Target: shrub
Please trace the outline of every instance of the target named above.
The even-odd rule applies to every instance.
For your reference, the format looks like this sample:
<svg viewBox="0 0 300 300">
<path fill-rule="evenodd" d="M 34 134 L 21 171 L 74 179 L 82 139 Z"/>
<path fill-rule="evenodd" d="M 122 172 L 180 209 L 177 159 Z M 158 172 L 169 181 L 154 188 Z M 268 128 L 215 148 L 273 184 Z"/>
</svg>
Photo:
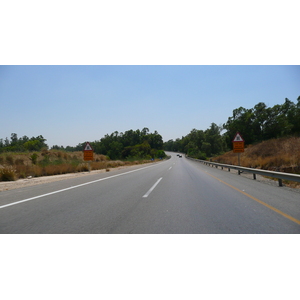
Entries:
<svg viewBox="0 0 300 300">
<path fill-rule="evenodd" d="M 206 153 L 202 152 L 200 152 L 197 154 L 197 158 L 201 160 L 207 160 L 207 158 Z"/>
<path fill-rule="evenodd" d="M 44 159 L 38 163 L 42 166 L 46 166 L 50 164 L 50 159 L 49 155 L 45 154 L 44 157 Z"/>
<path fill-rule="evenodd" d="M 24 159 L 23 158 L 19 158 L 15 160 L 15 165 L 24 165 Z"/>
<path fill-rule="evenodd" d="M 33 153 L 30 157 L 31 160 L 34 165 L 38 162 L 37 161 L 38 155 L 35 153 Z"/>
<path fill-rule="evenodd" d="M 162 150 L 158 150 L 156 153 L 155 157 L 158 158 L 165 158 L 166 156 L 165 152 Z"/>
<path fill-rule="evenodd" d="M 11 165 L 15 164 L 14 163 L 13 157 L 10 155 L 6 157 L 6 162 Z"/>
<path fill-rule="evenodd" d="M 26 177 L 31 175 L 31 176 L 33 175 L 32 166 L 24 165 L 25 164 L 21 165 L 23 164 L 19 164 L 17 165 L 16 166 L 16 172 L 18 176 L 18 178 L 26 178 Z"/>
<path fill-rule="evenodd" d="M 62 151 L 58 151 L 56 154 L 58 158 L 62 158 L 63 156 L 63 155 Z"/>
<path fill-rule="evenodd" d="M 11 166 L 4 166 L 6 167 L 1 166 L 0 169 L 0 181 L 14 181 L 15 179 L 15 174 L 16 176 L 14 168 Z"/>
<path fill-rule="evenodd" d="M 41 151 L 41 155 L 44 156 L 46 156 L 50 154 L 50 151 L 47 150 L 47 148 L 43 148 Z"/>
<path fill-rule="evenodd" d="M 107 156 L 103 155 L 96 154 L 95 157 L 96 155 L 95 161 L 97 162 L 101 161 L 100 162 L 109 160 L 109 158 Z"/>
<path fill-rule="evenodd" d="M 99 162 L 95 161 L 97 162 L 92 162 L 91 165 L 92 169 L 95 170 L 105 169 L 107 167 L 107 163 L 106 162 L 98 161 Z"/>
<path fill-rule="evenodd" d="M 43 175 L 47 176 L 70 173 L 75 172 L 75 168 L 72 165 L 68 164 L 61 164 L 59 165 L 47 165 L 43 167 Z"/>
<path fill-rule="evenodd" d="M 77 166 L 77 171 L 80 172 L 89 171 L 89 169 L 88 164 L 84 163 L 81 164 Z"/>
</svg>

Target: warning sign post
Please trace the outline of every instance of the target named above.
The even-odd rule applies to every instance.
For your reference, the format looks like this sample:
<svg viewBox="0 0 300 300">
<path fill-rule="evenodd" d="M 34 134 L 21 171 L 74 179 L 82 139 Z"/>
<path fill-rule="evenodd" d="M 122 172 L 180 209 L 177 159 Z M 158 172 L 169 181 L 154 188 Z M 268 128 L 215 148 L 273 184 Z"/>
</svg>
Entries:
<svg viewBox="0 0 300 300">
<path fill-rule="evenodd" d="M 93 151 L 84 151 L 84 160 L 87 161 L 92 161 L 93 159 Z"/>
<path fill-rule="evenodd" d="M 239 153 L 244 152 L 244 142 L 234 142 L 233 145 L 233 152 L 235 153 Z"/>
<path fill-rule="evenodd" d="M 235 137 L 232 142 L 233 142 L 233 152 L 235 153 L 239 153 L 244 152 L 244 141 L 240 134 L 241 133 L 237 133 Z"/>
<path fill-rule="evenodd" d="M 93 152 L 94 152 L 90 144 L 87 142 L 86 144 L 83 153 L 84 151 L 84 160 L 87 161 L 92 161 L 93 159 Z"/>
<path fill-rule="evenodd" d="M 233 142 L 233 151 L 234 153 L 238 153 L 238 165 L 240 165 L 240 153 L 243 153 L 244 151 L 244 140 L 240 134 L 241 133 L 237 132 L 232 142 Z M 240 174 L 240 171 L 238 171 L 238 174 Z"/>
</svg>

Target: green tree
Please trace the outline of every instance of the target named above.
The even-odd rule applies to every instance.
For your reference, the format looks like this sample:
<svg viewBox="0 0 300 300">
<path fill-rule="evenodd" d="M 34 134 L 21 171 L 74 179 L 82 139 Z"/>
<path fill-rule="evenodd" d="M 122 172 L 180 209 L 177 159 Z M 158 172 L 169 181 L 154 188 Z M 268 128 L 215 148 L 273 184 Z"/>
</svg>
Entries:
<svg viewBox="0 0 300 300">
<path fill-rule="evenodd" d="M 218 126 L 214 123 L 212 123 L 210 127 L 210 128 L 205 131 L 205 142 L 208 144 L 210 144 L 210 148 L 209 152 L 204 151 L 208 156 L 212 155 L 216 155 L 219 154 L 224 151 L 224 147 L 223 140 L 221 134 L 221 127 Z"/>
<path fill-rule="evenodd" d="M 122 143 L 115 141 L 114 141 L 109 144 L 109 150 L 107 151 L 107 155 L 113 160 L 121 158 L 121 154 L 123 149 L 123 147 Z"/>
<path fill-rule="evenodd" d="M 12 133 L 11 136 L 11 141 L 10 145 L 13 146 L 17 145 L 18 141 L 18 138 L 16 133 Z"/>
</svg>

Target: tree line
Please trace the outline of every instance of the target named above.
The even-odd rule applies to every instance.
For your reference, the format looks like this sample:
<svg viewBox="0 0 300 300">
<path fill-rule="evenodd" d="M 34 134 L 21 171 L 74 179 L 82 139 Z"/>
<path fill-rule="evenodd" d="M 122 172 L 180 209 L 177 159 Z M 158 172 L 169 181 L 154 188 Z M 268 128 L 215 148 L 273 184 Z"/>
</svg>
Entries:
<svg viewBox="0 0 300 300">
<path fill-rule="evenodd" d="M 28 138 L 26 135 L 20 138 L 19 139 L 16 133 L 12 133 L 11 136 L 10 141 L 7 137 L 4 139 L 0 138 L 0 153 L 3 152 L 14 152 L 35 151 L 40 151 L 44 148 L 48 149 L 48 145 L 46 143 L 45 144 L 46 140 L 42 135 L 35 137 Z"/>
<path fill-rule="evenodd" d="M 300 136 L 300 95 L 295 103 L 286 98 L 283 104 L 274 105 L 273 107 L 269 107 L 261 101 L 252 108 L 248 109 L 241 107 L 233 110 L 232 116 L 228 118 L 227 122 L 221 126 L 217 126 L 214 122 L 206 131 L 194 129 L 187 135 L 175 140 L 170 140 L 164 143 L 164 150 L 169 151 L 182 152 L 187 154 L 192 157 L 203 159 L 220 154 L 232 150 L 232 141 L 236 133 L 240 132 L 244 140 L 246 145 L 258 143 L 269 139 L 287 136 Z M 224 129 L 225 133 L 221 134 Z"/>
<path fill-rule="evenodd" d="M 224 136 L 221 135 L 222 127 L 212 123 L 210 127 L 204 131 L 202 130 L 192 129 L 190 133 L 182 138 L 178 138 L 174 141 L 170 140 L 164 143 L 164 150 L 168 151 L 172 151 L 186 153 L 188 156 L 200 159 L 205 159 L 216 154 L 223 152 L 226 148 Z"/>
<path fill-rule="evenodd" d="M 300 95 L 295 103 L 286 98 L 283 104 L 279 104 L 269 107 L 261 101 L 252 108 L 248 109 L 241 107 L 234 109 L 232 115 L 225 124 L 219 126 L 214 123 L 208 129 L 204 130 L 192 129 L 190 133 L 182 137 L 175 140 L 170 140 L 164 143 L 162 137 L 157 131 L 150 133 L 148 128 L 133 130 L 129 130 L 124 133 L 116 131 L 110 134 L 107 134 L 102 138 L 91 143 L 95 153 L 107 155 L 112 159 L 143 158 L 157 158 L 166 156 L 163 150 L 185 153 L 192 157 L 204 159 L 221 154 L 232 149 L 232 140 L 237 132 L 240 132 L 245 141 L 246 145 L 258 143 L 269 139 L 287 136 L 295 136 L 300 135 Z M 6 152 L 39 151 L 48 147 L 42 135 L 35 137 L 29 138 L 25 136 L 18 138 L 16 133 L 11 133 L 11 139 L 0 139 L 0 152 Z M 74 147 L 68 146 L 66 147 L 55 145 L 51 149 L 70 151 L 83 151 L 86 142 L 83 142 Z"/>
<path fill-rule="evenodd" d="M 98 154 L 102 154 L 107 156 L 113 160 L 119 159 L 142 158 L 148 159 L 155 158 L 163 158 L 166 156 L 163 150 L 163 140 L 161 135 L 156 131 L 154 133 L 150 133 L 148 128 L 144 128 L 141 130 L 129 130 L 123 133 L 123 132 L 120 133 L 116 131 L 110 134 L 106 134 L 103 138 L 90 143 L 94 151 Z M 75 147 L 66 147 L 65 151 L 83 151 L 84 147 L 86 143 L 80 143 Z M 54 149 L 61 149 L 61 147 L 57 146 L 53 146 Z"/>
<path fill-rule="evenodd" d="M 232 117 L 229 117 L 227 123 L 222 127 L 228 131 L 225 134 L 226 142 L 227 146 L 230 146 L 232 138 L 237 131 L 241 132 L 246 144 L 251 144 L 261 142 L 265 140 L 287 136 L 295 136 L 300 134 L 300 95 L 295 103 L 286 98 L 283 104 L 274 105 L 273 107 L 269 107 L 261 101 L 252 108 L 248 109 L 241 107 L 233 111 Z"/>
<path fill-rule="evenodd" d="M 111 134 L 107 134 L 99 140 L 90 143 L 96 153 L 105 155 L 114 160 L 119 159 L 142 158 L 146 159 L 159 158 L 163 158 L 166 156 L 163 150 L 163 140 L 161 135 L 156 130 L 154 133 L 150 133 L 148 128 L 144 128 L 141 130 L 129 130 L 124 133 L 116 131 Z M 0 152 L 9 152 L 40 151 L 43 149 L 48 149 L 48 145 L 45 143 L 46 139 L 41 136 L 29 138 L 26 136 L 19 138 L 16 133 L 12 133 L 10 141 L 7 137 L 5 140 L 0 139 Z M 70 146 L 66 147 L 55 145 L 50 149 L 72 152 L 77 151 L 83 151 L 86 142 L 83 142 L 74 147 Z"/>
</svg>

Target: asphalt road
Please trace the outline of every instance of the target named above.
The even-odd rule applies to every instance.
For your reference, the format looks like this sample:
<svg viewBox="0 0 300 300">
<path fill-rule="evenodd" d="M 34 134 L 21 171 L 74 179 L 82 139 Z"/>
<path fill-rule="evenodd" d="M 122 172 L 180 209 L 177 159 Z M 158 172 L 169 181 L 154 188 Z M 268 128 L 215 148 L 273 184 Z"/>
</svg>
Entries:
<svg viewBox="0 0 300 300">
<path fill-rule="evenodd" d="M 209 167 L 184 157 L 180 158 L 172 152 L 171 159 L 153 164 L 136 166 L 125 169 L 34 186 L 7 191 L 0 192 L 0 233 L 56 233 L 79 234 L 84 233 L 93 234 L 98 233 L 107 234 L 116 233 L 155 234 L 160 233 L 169 234 L 173 233 L 178 234 L 190 233 L 203 234 L 226 234 L 287 233 L 300 233 L 300 192 L 289 189 L 273 186 L 222 170 Z"/>
</svg>

